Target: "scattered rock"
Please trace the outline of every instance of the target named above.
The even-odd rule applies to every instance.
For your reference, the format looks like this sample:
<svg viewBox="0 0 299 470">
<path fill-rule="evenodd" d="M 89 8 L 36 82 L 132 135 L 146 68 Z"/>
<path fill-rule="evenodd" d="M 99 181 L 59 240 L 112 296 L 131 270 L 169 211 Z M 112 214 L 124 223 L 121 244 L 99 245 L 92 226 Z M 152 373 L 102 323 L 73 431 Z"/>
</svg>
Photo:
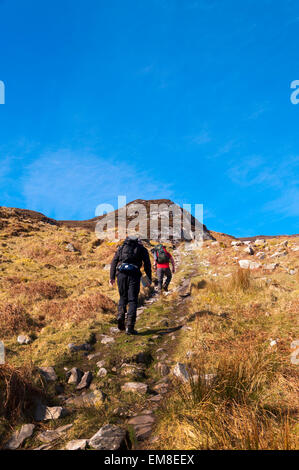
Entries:
<svg viewBox="0 0 299 470">
<path fill-rule="evenodd" d="M 146 394 L 148 389 L 148 385 L 144 383 L 140 382 L 128 382 L 123 385 L 122 385 L 121 389 L 125 392 L 130 392 L 142 394 Z"/>
<path fill-rule="evenodd" d="M 149 437 L 152 431 L 152 427 L 155 421 L 155 418 L 150 414 L 145 414 L 131 418 L 128 422 L 128 424 L 133 426 L 134 428 L 135 434 L 137 439 L 141 441 Z"/>
<path fill-rule="evenodd" d="M 116 334 L 120 332 L 120 330 L 116 327 L 111 327 L 110 330 L 111 335 L 112 334 Z"/>
<path fill-rule="evenodd" d="M 54 430 L 48 429 L 37 434 L 37 438 L 42 442 L 47 443 L 49 443 L 60 438 L 65 432 L 73 426 L 74 425 L 70 424 L 68 425 L 62 426 Z"/>
<path fill-rule="evenodd" d="M 96 352 L 98 353 L 89 354 L 87 357 L 88 360 L 91 360 L 98 357 L 102 356 L 104 354 L 101 352 Z"/>
<path fill-rule="evenodd" d="M 17 342 L 22 345 L 26 344 L 30 344 L 31 342 L 31 338 L 27 335 L 19 335 L 17 338 Z"/>
<path fill-rule="evenodd" d="M 76 388 L 77 390 L 81 390 L 85 388 L 88 388 L 92 380 L 93 376 L 91 372 L 89 371 L 87 372 L 85 372 L 80 382 L 77 386 Z"/>
<path fill-rule="evenodd" d="M 68 384 L 73 384 L 78 385 L 80 382 L 84 374 L 81 370 L 75 367 L 68 371 L 66 375 L 66 379 L 68 382 Z"/>
<path fill-rule="evenodd" d="M 101 341 L 102 344 L 107 344 L 116 342 L 114 341 L 116 340 L 112 337 L 108 337 L 110 336 L 103 335 L 103 337 Z"/>
<path fill-rule="evenodd" d="M 263 269 L 273 271 L 280 265 L 277 263 L 269 263 L 271 264 L 267 264 L 263 265 Z"/>
<path fill-rule="evenodd" d="M 49 407 L 40 403 L 38 403 L 38 404 L 35 411 L 35 420 L 38 421 L 55 420 L 63 417 L 69 414 L 68 410 L 64 408 L 59 406 Z"/>
<path fill-rule="evenodd" d="M 189 375 L 184 364 L 180 363 L 177 363 L 174 368 L 173 370 L 173 374 L 181 380 L 185 382 L 188 382 L 189 380 Z"/>
<path fill-rule="evenodd" d="M 86 343 L 79 345 L 75 345 L 74 343 L 70 343 L 69 345 L 68 343 L 68 348 L 69 348 L 71 352 L 84 351 L 90 351 L 91 347 L 92 346 L 88 343 Z"/>
<path fill-rule="evenodd" d="M 254 243 L 255 246 L 260 246 L 265 244 L 265 240 L 263 239 L 256 239 Z"/>
<path fill-rule="evenodd" d="M 261 260 L 265 259 L 265 255 L 266 256 L 264 252 L 258 252 L 257 254 L 256 252 L 256 257 L 260 259 Z"/>
<path fill-rule="evenodd" d="M 97 389 L 93 391 L 92 392 L 80 395 L 81 396 L 72 397 L 66 400 L 66 405 L 75 406 L 73 407 L 92 406 L 101 406 L 104 402 L 106 398 L 106 396 L 101 390 Z"/>
<path fill-rule="evenodd" d="M 55 381 L 57 380 L 57 376 L 53 367 L 40 367 L 39 370 L 41 374 L 45 379 L 48 382 Z"/>
<path fill-rule="evenodd" d="M 87 440 L 85 439 L 76 439 L 78 440 L 73 440 L 67 443 L 66 446 L 65 450 L 85 450 L 87 445 Z"/>
<path fill-rule="evenodd" d="M 245 248 L 244 252 L 250 255 L 254 255 L 254 251 L 252 247 L 250 246 L 249 246 Z"/>
<path fill-rule="evenodd" d="M 35 428 L 35 424 L 24 424 L 19 431 L 15 432 L 11 438 L 6 445 L 5 448 L 11 450 L 15 450 L 19 448 L 24 442 L 27 438 L 31 437 L 33 433 Z"/>
<path fill-rule="evenodd" d="M 237 241 L 232 241 L 231 244 L 231 246 L 235 247 L 236 246 L 242 246 L 243 244 L 243 242 L 239 240 L 235 240 Z"/>
<path fill-rule="evenodd" d="M 160 362 L 158 363 L 157 363 L 155 368 L 162 377 L 166 376 L 170 373 L 170 369 L 169 366 Z"/>
<path fill-rule="evenodd" d="M 72 243 L 67 243 L 66 248 L 65 247 L 66 251 L 72 252 L 76 252 L 77 251 L 73 245 Z"/>
<path fill-rule="evenodd" d="M 128 442 L 127 438 L 126 431 L 118 426 L 109 424 L 100 428 L 98 432 L 87 442 L 93 448 L 97 450 L 124 450 L 128 449 Z"/>
<path fill-rule="evenodd" d="M 107 374 L 107 370 L 105 368 L 101 367 L 98 371 L 97 373 L 97 377 L 105 377 Z"/>
<path fill-rule="evenodd" d="M 239 260 L 239 264 L 242 269 L 259 269 L 257 268 L 261 267 L 261 263 L 249 260 Z"/>
</svg>

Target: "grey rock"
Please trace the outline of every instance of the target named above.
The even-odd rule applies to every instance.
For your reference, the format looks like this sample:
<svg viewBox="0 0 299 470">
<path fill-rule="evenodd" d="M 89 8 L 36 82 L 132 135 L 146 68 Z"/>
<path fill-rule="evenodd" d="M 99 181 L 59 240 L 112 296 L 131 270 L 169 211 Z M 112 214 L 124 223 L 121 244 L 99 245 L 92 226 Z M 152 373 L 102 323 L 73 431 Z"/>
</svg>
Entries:
<svg viewBox="0 0 299 470">
<path fill-rule="evenodd" d="M 68 343 L 68 348 L 69 348 L 71 352 L 84 351 L 90 351 L 91 347 L 92 346 L 88 343 L 86 343 L 79 345 L 75 345 L 74 343 L 70 343 L 69 345 Z"/>
<path fill-rule="evenodd" d="M 76 388 L 77 390 L 81 390 L 85 388 L 88 388 L 92 380 L 93 376 L 91 372 L 89 371 L 87 372 L 85 372 L 80 382 L 77 386 Z"/>
<path fill-rule="evenodd" d="M 5 447 L 10 450 L 15 450 L 19 448 L 24 442 L 27 439 L 32 436 L 35 426 L 34 424 L 24 424 L 19 431 L 15 432 L 11 438 L 8 442 Z"/>
<path fill-rule="evenodd" d="M 77 251 L 73 245 L 72 243 L 68 243 L 66 246 L 66 251 L 73 252 Z"/>
<path fill-rule="evenodd" d="M 116 340 L 112 337 L 108 337 L 110 336 L 103 335 L 103 337 L 101 341 L 102 344 L 107 344 L 116 342 L 114 341 Z"/>
<path fill-rule="evenodd" d="M 166 376 L 170 373 L 170 369 L 168 365 L 164 364 L 159 362 L 156 366 L 156 369 L 158 372 L 162 377 Z"/>
<path fill-rule="evenodd" d="M 99 450 L 124 450 L 128 448 L 127 443 L 126 435 L 126 431 L 118 426 L 109 424 L 100 428 L 98 432 L 87 442 L 93 448 Z"/>
<path fill-rule="evenodd" d="M 27 335 L 19 335 L 17 338 L 17 342 L 22 345 L 31 343 L 31 338 Z"/>
<path fill-rule="evenodd" d="M 62 426 L 54 430 L 48 429 L 37 434 L 37 438 L 42 442 L 46 443 L 50 443 L 62 437 L 63 434 L 74 425 L 70 424 L 68 425 Z"/>
<path fill-rule="evenodd" d="M 136 438 L 140 441 L 147 439 L 150 435 L 152 431 L 152 427 L 155 421 L 155 418 L 150 414 L 145 414 L 131 418 L 128 422 L 128 424 L 133 426 L 135 432 Z"/>
<path fill-rule="evenodd" d="M 67 415 L 68 415 L 68 410 L 62 407 L 58 406 L 50 407 L 43 405 L 39 403 L 36 408 L 35 413 L 35 420 L 38 421 L 55 420 L 63 417 Z"/>
<path fill-rule="evenodd" d="M 66 405 L 69 406 L 79 407 L 90 406 L 101 406 L 104 402 L 106 398 L 106 396 L 101 390 L 97 389 L 93 391 L 92 392 L 80 395 L 81 396 L 72 397 L 66 400 Z"/>
<path fill-rule="evenodd" d="M 81 370 L 75 367 L 69 371 L 67 372 L 66 377 L 68 384 L 73 384 L 78 385 L 80 382 L 84 374 Z"/>
<path fill-rule="evenodd" d="M 263 265 L 263 269 L 270 270 L 270 271 L 274 271 L 279 265 L 278 263 L 271 263 L 269 264 L 265 264 Z"/>
<path fill-rule="evenodd" d="M 65 450 L 85 450 L 87 445 L 87 440 L 85 439 L 76 439 L 78 440 L 73 440 L 67 443 L 66 446 Z"/>
<path fill-rule="evenodd" d="M 189 375 L 184 364 L 180 363 L 177 363 L 174 368 L 173 370 L 173 374 L 178 378 L 184 382 L 188 382 L 189 380 Z"/>
<path fill-rule="evenodd" d="M 239 264 L 242 269 L 257 269 L 261 267 L 261 263 L 249 260 L 239 260 Z"/>
<path fill-rule="evenodd" d="M 41 374 L 45 379 L 48 382 L 55 381 L 57 380 L 57 376 L 54 368 L 52 367 L 40 367 L 39 370 Z"/>
<path fill-rule="evenodd" d="M 148 389 L 148 385 L 141 382 L 128 382 L 123 385 L 122 384 L 121 390 L 125 392 L 130 392 L 142 394 L 146 394 Z"/>
<path fill-rule="evenodd" d="M 99 369 L 97 373 L 97 377 L 105 377 L 107 375 L 107 371 L 106 369 L 102 367 L 102 368 Z"/>
<path fill-rule="evenodd" d="M 101 352 L 96 352 L 98 353 L 93 353 L 88 355 L 87 358 L 89 360 L 93 360 L 91 359 L 97 358 L 103 355 L 103 353 Z"/>
</svg>

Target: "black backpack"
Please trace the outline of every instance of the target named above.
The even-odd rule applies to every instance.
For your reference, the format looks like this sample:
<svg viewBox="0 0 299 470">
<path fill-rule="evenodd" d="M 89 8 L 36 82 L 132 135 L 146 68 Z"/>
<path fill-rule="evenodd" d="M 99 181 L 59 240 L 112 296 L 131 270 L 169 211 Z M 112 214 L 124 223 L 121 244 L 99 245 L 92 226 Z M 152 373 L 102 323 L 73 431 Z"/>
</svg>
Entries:
<svg viewBox="0 0 299 470">
<path fill-rule="evenodd" d="M 127 263 L 136 264 L 140 263 L 141 253 L 141 248 L 138 242 L 139 241 L 131 240 L 126 240 L 120 248 L 120 254 L 119 258 L 121 263 Z"/>
</svg>

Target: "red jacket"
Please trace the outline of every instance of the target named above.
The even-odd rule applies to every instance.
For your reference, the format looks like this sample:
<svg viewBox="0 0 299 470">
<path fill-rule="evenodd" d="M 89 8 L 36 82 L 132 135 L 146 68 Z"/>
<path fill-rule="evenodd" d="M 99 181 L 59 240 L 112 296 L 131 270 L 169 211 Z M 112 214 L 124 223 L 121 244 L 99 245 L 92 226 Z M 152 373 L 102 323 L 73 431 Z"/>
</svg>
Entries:
<svg viewBox="0 0 299 470">
<path fill-rule="evenodd" d="M 155 266 L 158 268 L 169 268 L 169 263 L 170 261 L 172 265 L 173 271 L 175 271 L 175 267 L 174 260 L 171 254 L 164 248 L 163 249 L 164 251 L 169 258 L 169 262 L 159 264 L 155 259 Z"/>
</svg>

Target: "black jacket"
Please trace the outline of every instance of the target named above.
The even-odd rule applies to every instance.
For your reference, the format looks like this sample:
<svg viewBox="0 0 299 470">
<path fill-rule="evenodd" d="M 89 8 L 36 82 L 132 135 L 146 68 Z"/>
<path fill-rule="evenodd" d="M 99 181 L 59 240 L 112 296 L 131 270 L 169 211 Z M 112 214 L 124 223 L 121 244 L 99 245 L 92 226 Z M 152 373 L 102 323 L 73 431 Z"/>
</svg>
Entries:
<svg viewBox="0 0 299 470">
<path fill-rule="evenodd" d="M 140 269 L 144 264 L 144 270 L 150 281 L 152 281 L 152 275 L 151 264 L 149 255 L 148 251 L 144 246 L 140 245 L 139 244 L 139 249 L 140 255 L 136 260 L 134 264 L 136 264 Z M 122 246 L 117 249 L 117 250 L 115 254 L 111 263 L 110 272 L 110 280 L 114 280 L 116 275 L 116 271 L 118 264 L 122 262 L 121 257 L 121 252 Z"/>
</svg>

